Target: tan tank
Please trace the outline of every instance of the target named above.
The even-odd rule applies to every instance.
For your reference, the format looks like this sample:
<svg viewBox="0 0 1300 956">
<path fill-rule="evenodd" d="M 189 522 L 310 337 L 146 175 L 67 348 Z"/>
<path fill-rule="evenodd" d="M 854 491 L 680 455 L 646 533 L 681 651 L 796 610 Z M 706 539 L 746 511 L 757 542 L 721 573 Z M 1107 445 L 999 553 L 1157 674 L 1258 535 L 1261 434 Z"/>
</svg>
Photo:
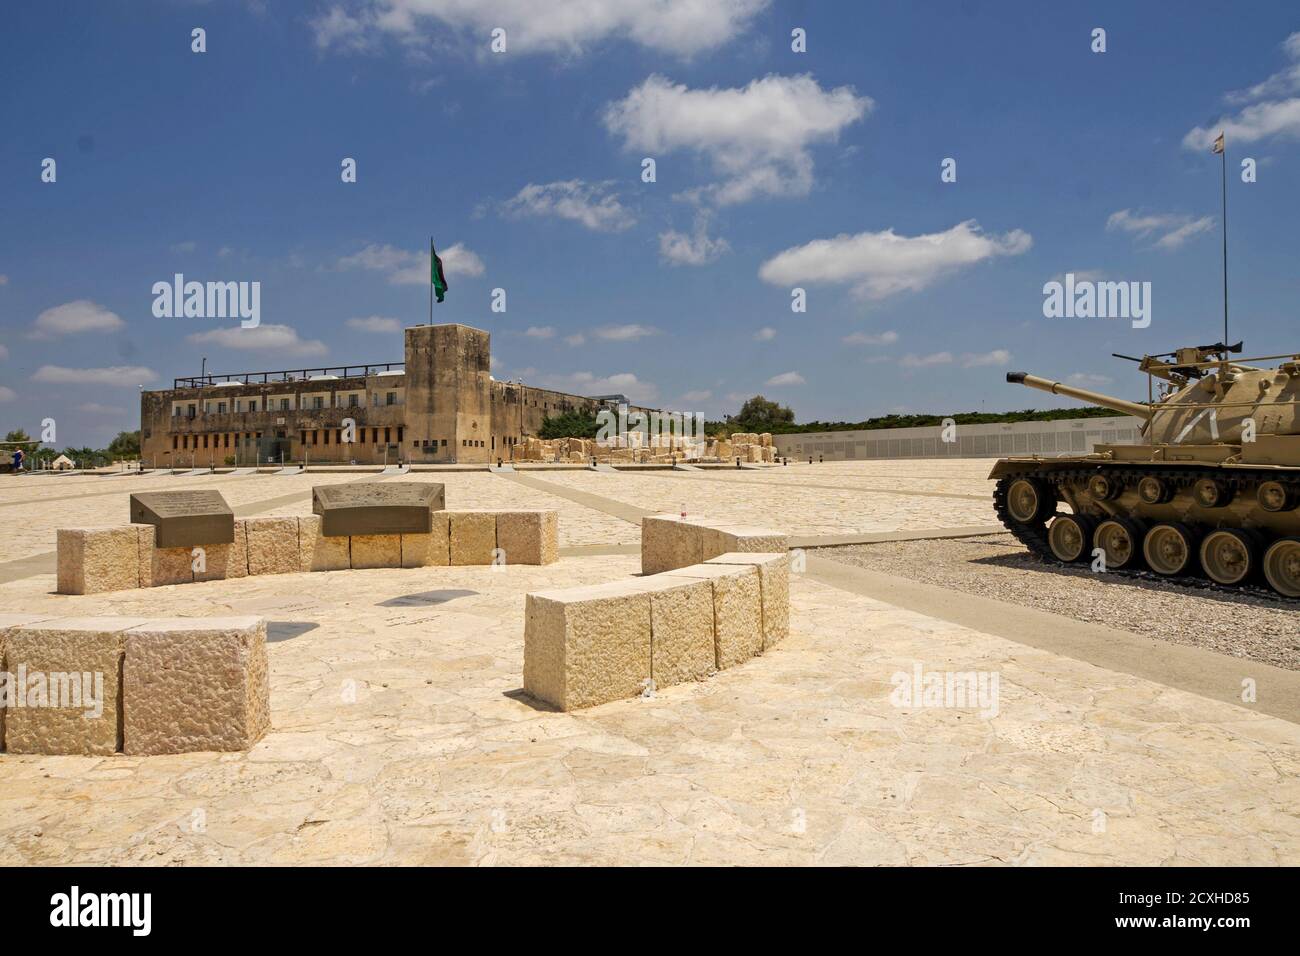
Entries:
<svg viewBox="0 0 1300 956">
<path fill-rule="evenodd" d="M 1164 576 L 1199 575 L 1231 588 L 1263 581 L 1285 597 L 1300 598 L 1300 372 L 1300 354 L 1237 359 L 1242 346 L 1220 343 L 1134 359 L 1148 376 L 1148 403 L 1132 402 L 1023 373 L 1008 373 L 1007 381 L 1096 404 L 1140 419 L 1141 445 L 1096 444 L 1092 454 L 1046 458 L 1040 456 L 1000 459 L 993 469 L 995 507 L 1002 522 L 1035 553 L 1062 562 L 1093 561 L 1098 548 L 1107 570 L 1148 570 Z M 1277 363 L 1274 368 L 1250 363 Z"/>
</svg>

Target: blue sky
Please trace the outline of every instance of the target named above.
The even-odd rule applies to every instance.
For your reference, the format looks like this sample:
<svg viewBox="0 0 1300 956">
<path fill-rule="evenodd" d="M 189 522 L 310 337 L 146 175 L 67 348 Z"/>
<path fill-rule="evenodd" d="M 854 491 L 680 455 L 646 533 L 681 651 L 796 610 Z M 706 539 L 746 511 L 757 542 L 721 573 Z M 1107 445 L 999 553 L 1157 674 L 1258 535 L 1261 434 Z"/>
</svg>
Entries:
<svg viewBox="0 0 1300 956">
<path fill-rule="evenodd" d="M 1221 325 L 1218 160 L 1200 140 L 1227 120 L 1233 332 L 1256 355 L 1295 349 L 1297 164 L 1300 102 L 1300 18 L 1294 4 L 957 2 L 832 2 L 632 0 L 557 0 L 349 0 L 345 2 L 51 2 L 6 4 L 0 66 L 0 430 L 57 419 L 60 445 L 102 442 L 138 421 L 138 386 L 165 387 L 178 375 L 265 369 L 401 360 L 400 326 L 428 321 L 423 251 L 432 232 L 448 265 L 451 290 L 433 316 L 490 330 L 497 376 L 584 392 L 622 391 L 645 402 L 718 416 L 757 391 L 792 405 L 801 419 L 858 419 L 891 411 L 941 412 L 1063 404 L 1004 383 L 1012 367 L 1139 397 L 1146 384 L 1109 352 L 1156 352 L 1217 339 Z M 1043 317 L 1043 283 L 1067 273 L 1152 284 L 1152 323 Z M 155 318 L 151 287 L 181 271 L 190 280 L 261 282 L 261 330 L 211 318 Z M 807 289 L 807 313 L 791 312 L 791 287 Z M 1240 182 L 1242 158 L 1257 160 L 1258 182 Z M 340 181 L 343 158 L 358 160 L 358 182 Z M 943 158 L 957 159 L 957 182 L 939 181 Z M 191 53 L 192 28 L 206 29 L 207 53 Z M 494 25 L 506 29 L 506 53 L 489 50 Z M 57 182 L 40 182 L 43 158 L 57 160 Z M 641 182 L 642 158 L 655 158 L 657 182 Z M 793 28 L 807 30 L 807 53 L 791 51 Z M 1093 28 L 1106 29 L 1106 53 L 1091 52 Z M 506 289 L 507 312 L 490 310 L 494 288 Z"/>
</svg>

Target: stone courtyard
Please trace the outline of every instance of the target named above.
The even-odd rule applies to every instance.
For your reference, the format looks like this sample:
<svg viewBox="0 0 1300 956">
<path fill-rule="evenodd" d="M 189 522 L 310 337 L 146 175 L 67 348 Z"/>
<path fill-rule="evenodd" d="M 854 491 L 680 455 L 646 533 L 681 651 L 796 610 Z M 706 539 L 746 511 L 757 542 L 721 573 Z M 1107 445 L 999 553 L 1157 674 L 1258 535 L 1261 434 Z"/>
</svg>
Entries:
<svg viewBox="0 0 1300 956">
<path fill-rule="evenodd" d="M 0 864 L 938 864 L 1300 864 L 1300 671 L 1130 632 L 833 561 L 830 546 L 995 534 L 988 460 L 911 460 L 755 466 L 746 469 L 599 471 L 538 467 L 514 473 L 427 469 L 381 480 L 441 482 L 450 508 L 549 509 L 559 513 L 560 560 L 555 564 L 355 570 L 262 576 L 87 595 L 55 594 L 55 529 L 125 521 L 131 491 L 218 488 L 238 516 L 311 515 L 311 487 L 380 476 L 347 471 L 250 475 L 21 477 L 0 483 L 0 611 L 73 616 L 259 616 L 267 622 L 272 731 L 246 753 L 87 757 L 0 755 Z M 707 679 L 580 711 L 560 714 L 522 693 L 525 593 L 628 578 L 639 573 L 640 517 L 664 511 L 777 528 L 806 556 L 790 579 L 790 637 L 761 655 Z M 895 676 L 920 671 L 997 675 L 997 707 L 898 705 Z M 1244 680 L 1258 693 L 1243 701 Z"/>
</svg>

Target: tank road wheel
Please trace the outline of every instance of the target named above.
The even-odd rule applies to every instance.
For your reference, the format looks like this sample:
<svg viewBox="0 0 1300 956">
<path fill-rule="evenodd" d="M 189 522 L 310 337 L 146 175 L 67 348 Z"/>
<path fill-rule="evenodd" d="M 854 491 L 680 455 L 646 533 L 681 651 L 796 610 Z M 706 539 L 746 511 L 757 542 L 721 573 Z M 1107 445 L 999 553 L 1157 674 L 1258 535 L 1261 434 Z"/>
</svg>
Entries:
<svg viewBox="0 0 1300 956">
<path fill-rule="evenodd" d="M 1153 505 L 1165 503 L 1173 497 L 1174 490 L 1169 481 L 1162 478 L 1148 475 L 1142 478 L 1138 484 L 1138 495 L 1144 503 Z"/>
<path fill-rule="evenodd" d="M 1117 476 L 1099 473 L 1088 479 L 1087 488 L 1092 497 L 1099 500 L 1110 500 L 1119 496 L 1123 490 L 1123 483 Z"/>
<path fill-rule="evenodd" d="M 1055 507 L 1055 501 L 1045 483 L 1037 479 L 1021 477 L 1013 481 L 1007 490 L 1006 503 L 1008 513 L 1018 524 L 1033 524 L 1043 519 Z"/>
<path fill-rule="evenodd" d="M 1207 509 L 1221 507 L 1229 503 L 1232 497 L 1231 489 L 1222 481 L 1210 478 L 1197 480 L 1193 486 L 1193 496 L 1197 504 Z"/>
<path fill-rule="evenodd" d="M 1060 560 L 1067 563 L 1078 561 L 1086 557 L 1097 521 L 1088 515 L 1060 514 L 1053 519 L 1048 528 L 1048 544 L 1053 554 Z"/>
<path fill-rule="evenodd" d="M 1139 563 L 1143 530 L 1137 522 L 1126 518 L 1108 518 L 1097 525 L 1093 538 L 1093 547 L 1101 549 L 1105 558 L 1105 567 L 1110 570 L 1131 569 Z"/>
<path fill-rule="evenodd" d="M 1287 537 L 1274 542 L 1264 555 L 1263 568 L 1265 578 L 1274 590 L 1287 597 L 1300 598 L 1300 537 Z"/>
<path fill-rule="evenodd" d="M 1143 540 L 1143 555 L 1149 567 L 1158 574 L 1169 576 L 1182 574 L 1194 568 L 1196 556 L 1196 542 L 1193 533 L 1186 525 L 1179 523 L 1160 523 L 1151 528 Z"/>
<path fill-rule="evenodd" d="M 1290 510 L 1295 507 L 1297 503 L 1294 492 L 1281 482 L 1269 480 L 1259 484 L 1257 491 L 1257 502 L 1263 510 L 1274 513 Z"/>
<path fill-rule="evenodd" d="M 1230 586 L 1242 583 L 1258 568 L 1260 549 L 1258 540 L 1252 535 L 1239 529 L 1218 529 L 1207 534 L 1200 547 L 1200 558 L 1202 567 L 1207 575 L 1217 583 Z"/>
</svg>

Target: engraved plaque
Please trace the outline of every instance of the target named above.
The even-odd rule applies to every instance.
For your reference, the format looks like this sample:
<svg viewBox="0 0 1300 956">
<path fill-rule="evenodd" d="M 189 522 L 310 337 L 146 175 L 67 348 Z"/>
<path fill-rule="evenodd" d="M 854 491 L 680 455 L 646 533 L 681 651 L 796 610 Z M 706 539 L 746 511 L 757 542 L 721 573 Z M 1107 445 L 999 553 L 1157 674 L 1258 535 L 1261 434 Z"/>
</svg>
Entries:
<svg viewBox="0 0 1300 956">
<path fill-rule="evenodd" d="M 209 489 L 193 490 L 133 493 L 130 497 L 130 519 L 132 523 L 152 524 L 155 528 L 155 545 L 159 548 L 191 547 L 201 545 L 234 543 L 234 518 L 233 511 L 218 491 Z"/>
<path fill-rule="evenodd" d="M 431 512 L 444 510 L 444 487 L 441 483 L 421 482 L 351 482 L 343 484 L 313 487 L 313 512 L 322 517 L 322 534 L 326 536 L 422 534 L 431 532 Z"/>
</svg>

